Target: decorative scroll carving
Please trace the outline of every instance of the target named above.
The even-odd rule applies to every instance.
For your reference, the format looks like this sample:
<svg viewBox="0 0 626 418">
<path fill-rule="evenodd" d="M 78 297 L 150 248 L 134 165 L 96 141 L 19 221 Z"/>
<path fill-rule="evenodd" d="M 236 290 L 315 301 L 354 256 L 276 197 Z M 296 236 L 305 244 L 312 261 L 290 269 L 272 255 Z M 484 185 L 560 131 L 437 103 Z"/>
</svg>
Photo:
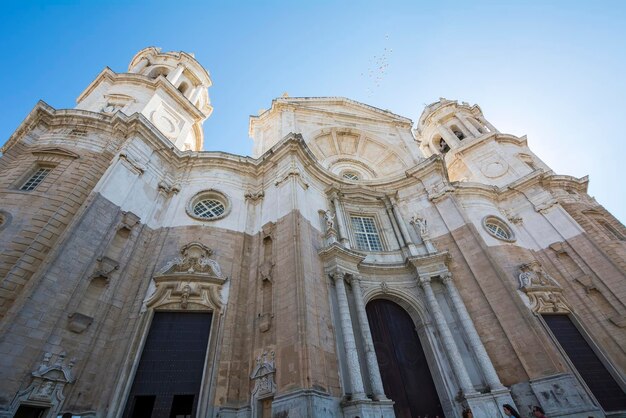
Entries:
<svg viewBox="0 0 626 418">
<path fill-rule="evenodd" d="M 244 199 L 249 200 L 252 204 L 256 204 L 258 203 L 263 199 L 265 195 L 264 191 L 255 192 L 249 191 L 244 194 Z"/>
<path fill-rule="evenodd" d="M 255 383 L 251 393 L 251 406 L 253 414 L 250 416 L 257 417 L 256 409 L 258 408 L 258 400 L 273 397 L 276 391 L 275 374 L 276 374 L 275 361 L 275 354 L 273 351 L 269 353 L 265 352 L 257 357 L 255 367 L 249 378 Z"/>
<path fill-rule="evenodd" d="M 186 245 L 181 249 L 181 257 L 176 257 L 165 265 L 152 280 L 145 299 L 142 311 L 149 307 L 164 309 L 185 309 L 212 310 L 221 309 L 224 302 L 221 295 L 223 286 L 227 280 L 222 274 L 219 264 L 209 257 L 212 253 L 211 249 L 200 243 L 194 242 Z"/>
<path fill-rule="evenodd" d="M 539 313 L 562 312 L 566 313 L 571 311 L 566 303 L 562 294 L 562 289 L 556 280 L 549 275 L 537 261 L 534 261 L 520 266 L 520 273 L 518 277 L 519 281 L 520 289 L 529 297 L 532 310 Z"/>
<path fill-rule="evenodd" d="M 447 194 L 454 191 L 454 187 L 447 183 L 441 183 L 435 184 L 427 189 L 428 197 L 429 201 L 436 201 L 438 200 Z"/>
<path fill-rule="evenodd" d="M 387 282 L 386 281 L 382 281 L 380 284 L 381 291 L 385 294 L 387 294 L 389 291 L 389 287 Z"/>
<path fill-rule="evenodd" d="M 513 212 L 512 210 L 508 209 L 501 209 L 502 212 L 509 222 L 510 222 L 517 225 L 521 225 L 523 222 L 523 218 Z"/>
<path fill-rule="evenodd" d="M 193 273 L 206 274 L 218 278 L 222 277 L 220 266 L 215 260 L 208 258 L 213 253 L 211 249 L 200 243 L 193 242 L 181 247 L 181 253 L 182 257 L 175 258 L 168 263 L 159 271 L 159 275 L 195 274 Z"/>
<path fill-rule="evenodd" d="M 180 190 L 180 185 L 176 184 L 164 179 L 165 180 L 161 180 L 158 184 L 158 188 L 159 192 L 164 194 L 167 196 L 169 196 L 173 194 L 177 194 Z"/>
<path fill-rule="evenodd" d="M 64 399 L 63 390 L 66 384 L 72 384 L 75 380 L 72 371 L 76 359 L 71 359 L 66 364 L 66 353 L 64 352 L 55 356 L 52 353 L 46 352 L 36 370 L 32 371 L 33 382 L 25 389 L 17 393 L 9 408 L 9 412 L 15 413 L 21 403 L 31 403 L 50 408 L 51 414 L 55 416 Z M 5 416 L 1 411 L 0 416 Z"/>
</svg>

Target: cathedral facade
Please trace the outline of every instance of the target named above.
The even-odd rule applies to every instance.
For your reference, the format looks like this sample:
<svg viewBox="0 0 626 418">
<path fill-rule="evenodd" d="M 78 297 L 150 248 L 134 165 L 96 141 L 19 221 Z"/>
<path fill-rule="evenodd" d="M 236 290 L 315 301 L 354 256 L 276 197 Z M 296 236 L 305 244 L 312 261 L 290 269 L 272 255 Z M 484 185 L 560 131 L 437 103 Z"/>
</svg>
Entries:
<svg viewBox="0 0 626 418">
<path fill-rule="evenodd" d="M 527 417 L 531 406 L 541 406 L 549 417 L 626 417 L 626 228 L 587 193 L 588 179 L 556 174 L 529 149 L 526 138 L 503 133 L 486 120 L 479 106 L 442 99 L 426 107 L 417 121 L 345 98 L 281 97 L 249 121 L 253 157 L 203 150 L 203 122 L 211 115 L 210 74 L 189 54 L 146 48 L 133 57 L 126 74 L 104 69 L 78 98 L 75 109 L 55 109 L 40 101 L 4 145 L 0 165 L 0 417 L 213 417 L 236 418 L 340 417 L 351 418 L 462 417 L 470 408 L 474 417 L 505 417 L 502 406 L 509 403 Z"/>
</svg>

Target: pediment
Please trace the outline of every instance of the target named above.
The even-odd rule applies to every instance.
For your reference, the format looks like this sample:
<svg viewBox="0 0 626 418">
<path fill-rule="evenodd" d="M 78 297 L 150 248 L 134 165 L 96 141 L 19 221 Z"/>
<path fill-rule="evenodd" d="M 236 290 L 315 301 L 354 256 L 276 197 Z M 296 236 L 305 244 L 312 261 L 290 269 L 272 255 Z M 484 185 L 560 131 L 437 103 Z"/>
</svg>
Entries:
<svg viewBox="0 0 626 418">
<path fill-rule="evenodd" d="M 329 113 L 363 119 L 372 119 L 384 122 L 408 124 L 412 124 L 411 120 L 386 110 L 381 109 L 355 101 L 350 99 L 338 97 L 331 97 L 325 98 L 280 98 L 275 101 L 280 104 L 287 104 L 296 106 L 300 110 L 308 110 L 312 112 Z"/>
</svg>

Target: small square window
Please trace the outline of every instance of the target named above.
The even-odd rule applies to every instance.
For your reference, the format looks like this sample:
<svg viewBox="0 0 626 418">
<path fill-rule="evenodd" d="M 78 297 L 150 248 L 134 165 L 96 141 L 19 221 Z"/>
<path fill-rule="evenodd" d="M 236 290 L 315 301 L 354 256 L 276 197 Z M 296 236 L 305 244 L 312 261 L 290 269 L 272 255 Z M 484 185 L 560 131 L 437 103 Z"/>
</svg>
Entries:
<svg viewBox="0 0 626 418">
<path fill-rule="evenodd" d="M 53 169 L 49 167 L 39 167 L 35 173 L 20 187 L 20 190 L 25 191 L 31 191 L 35 189 L 45 178 Z"/>
<path fill-rule="evenodd" d="M 357 247 L 359 250 L 370 251 L 383 251 L 381 240 L 376 227 L 375 221 L 373 217 L 368 217 L 352 216 L 351 219 L 353 230 L 356 241 Z"/>
</svg>

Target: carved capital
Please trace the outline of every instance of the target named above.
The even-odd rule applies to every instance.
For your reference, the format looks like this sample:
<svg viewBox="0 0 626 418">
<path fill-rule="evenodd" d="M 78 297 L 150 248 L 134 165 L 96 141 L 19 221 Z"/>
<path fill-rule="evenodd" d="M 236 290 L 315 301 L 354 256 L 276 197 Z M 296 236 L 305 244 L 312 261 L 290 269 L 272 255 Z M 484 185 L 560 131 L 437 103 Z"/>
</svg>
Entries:
<svg viewBox="0 0 626 418">
<path fill-rule="evenodd" d="M 347 273 L 341 270 L 336 270 L 330 273 L 329 272 L 329 277 L 335 282 L 339 281 L 337 280 L 342 280 L 346 281 L 347 279 Z"/>
<path fill-rule="evenodd" d="M 430 287 L 431 285 L 432 278 L 429 276 L 418 276 L 417 279 L 418 283 L 423 287 Z"/>
<path fill-rule="evenodd" d="M 254 204 L 260 203 L 261 199 L 262 201 L 265 195 L 264 191 L 260 191 L 256 192 L 249 191 L 244 194 L 244 196 L 245 200 L 249 201 L 253 204 Z"/>
<path fill-rule="evenodd" d="M 451 272 L 448 271 L 440 275 L 440 277 L 443 283 L 447 286 L 452 285 L 454 284 Z"/>
</svg>

